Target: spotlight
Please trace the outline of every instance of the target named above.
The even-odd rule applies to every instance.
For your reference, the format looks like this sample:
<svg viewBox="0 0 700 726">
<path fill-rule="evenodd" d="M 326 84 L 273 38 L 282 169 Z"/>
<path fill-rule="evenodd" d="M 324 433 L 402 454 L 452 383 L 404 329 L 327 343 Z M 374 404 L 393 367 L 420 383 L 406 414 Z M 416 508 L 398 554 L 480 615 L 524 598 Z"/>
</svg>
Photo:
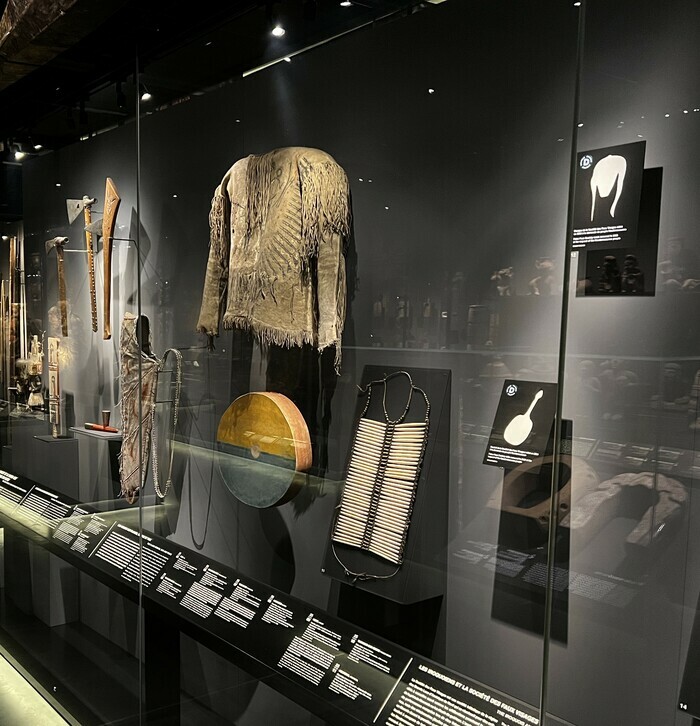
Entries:
<svg viewBox="0 0 700 726">
<path fill-rule="evenodd" d="M 266 19 L 267 27 L 271 35 L 276 38 L 281 38 L 287 33 L 282 23 L 283 18 L 276 9 L 275 6 L 280 4 L 280 0 L 266 0 L 265 5 Z"/>
<path fill-rule="evenodd" d="M 39 151 L 43 149 L 43 145 L 39 143 L 37 143 L 33 145 L 34 150 Z"/>
<path fill-rule="evenodd" d="M 14 144 L 10 147 L 14 157 L 15 161 L 20 161 L 26 157 L 26 152 L 22 151 L 20 144 Z"/>
<path fill-rule="evenodd" d="M 352 2 L 351 0 L 342 0 L 342 2 L 340 2 L 340 6 L 343 7 L 351 7 L 353 3 Z"/>
<path fill-rule="evenodd" d="M 139 99 L 143 102 L 147 102 L 151 100 L 152 96 L 144 83 L 139 83 L 139 89 L 141 94 Z"/>
</svg>

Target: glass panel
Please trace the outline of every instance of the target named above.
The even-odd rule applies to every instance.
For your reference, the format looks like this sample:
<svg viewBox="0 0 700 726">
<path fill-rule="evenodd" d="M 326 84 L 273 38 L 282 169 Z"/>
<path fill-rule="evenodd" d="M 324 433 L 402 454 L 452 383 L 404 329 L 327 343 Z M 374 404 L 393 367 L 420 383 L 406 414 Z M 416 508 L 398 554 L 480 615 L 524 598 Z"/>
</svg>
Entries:
<svg viewBox="0 0 700 726">
<path fill-rule="evenodd" d="M 509 715 L 534 724 L 540 697 L 552 444 L 573 113 L 578 11 L 568 2 L 441 3 L 361 30 L 220 86 L 190 94 L 175 106 L 145 115 L 141 124 L 141 242 L 144 312 L 151 317 L 155 352 L 176 348 L 182 361 L 178 419 L 173 429 L 173 405 L 156 406 L 156 440 L 162 488 L 172 459 L 172 481 L 156 543 L 171 555 L 162 581 L 145 589 L 146 602 L 169 613 L 182 631 L 180 713 L 205 723 L 259 723 L 269 716 L 295 723 L 398 723 L 412 709 L 421 715 L 471 708 L 506 723 Z M 417 390 L 400 374 L 386 383 L 386 417 L 413 424 L 388 468 L 376 462 L 392 446 L 385 436 L 384 377 L 408 371 Z M 165 89 L 176 86 L 183 55 L 150 64 L 146 70 Z M 568 642 L 566 588 L 557 587 L 554 638 Z M 208 37 L 182 51 L 208 69 Z M 428 434 L 419 475 L 413 451 L 423 449 L 424 392 L 430 404 Z M 176 396 L 177 353 L 168 362 L 168 400 Z M 349 185 L 353 225 L 347 231 L 345 171 Z M 558 549 L 557 584 L 566 570 L 566 551 Z M 234 36 L 223 30 L 211 40 L 215 48 Z M 211 351 L 198 326 L 217 334 Z M 336 354 L 334 342 L 342 326 L 342 361 Z M 371 400 L 357 389 L 373 382 Z"/>
<path fill-rule="evenodd" d="M 571 503 L 571 516 L 564 512 L 558 536 L 570 538 L 569 637 L 567 648 L 553 641 L 550 652 L 548 709 L 552 715 L 575 724 L 687 724 L 700 715 L 697 629 L 698 543 L 696 519 L 698 348 L 696 330 L 698 259 L 697 216 L 693 201 L 698 186 L 700 105 L 698 94 L 700 9 L 695 1 L 612 3 L 587 1 L 581 110 L 578 130 L 577 203 L 584 203 L 584 221 L 573 219 L 578 229 L 638 227 L 627 239 L 594 241 L 574 253 L 567 337 L 564 417 L 573 421 L 573 469 L 560 502 Z M 645 143 L 639 163 L 633 147 L 620 145 Z"/>
<path fill-rule="evenodd" d="M 139 308 L 138 257 L 134 239 L 138 220 L 136 123 L 126 124 L 105 134 L 93 134 L 83 111 L 73 119 L 76 144 L 59 150 L 36 149 L 23 162 L 23 220 L 2 232 L 2 460 L 0 475 L 0 523 L 3 535 L 3 575 L 0 641 L 1 650 L 72 723 L 138 723 L 141 698 L 141 643 L 140 576 L 142 569 L 139 532 L 142 522 L 153 530 L 153 506 L 128 505 L 120 493 L 121 402 L 119 340 L 122 315 Z M 97 105 L 116 96 L 113 84 L 91 99 Z M 125 81 L 121 88 L 135 108 L 136 85 Z M 87 234 L 85 228 L 91 222 L 97 226 Z"/>
</svg>

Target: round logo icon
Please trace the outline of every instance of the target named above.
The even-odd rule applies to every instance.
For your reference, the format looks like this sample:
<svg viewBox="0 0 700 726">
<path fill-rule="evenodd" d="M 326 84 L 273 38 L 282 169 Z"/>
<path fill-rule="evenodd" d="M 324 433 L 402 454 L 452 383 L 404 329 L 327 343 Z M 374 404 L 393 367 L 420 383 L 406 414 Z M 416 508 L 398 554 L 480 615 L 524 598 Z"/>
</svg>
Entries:
<svg viewBox="0 0 700 726">
<path fill-rule="evenodd" d="M 512 397 L 516 394 L 518 389 L 516 385 L 512 384 L 509 384 L 506 389 L 506 393 L 507 395 Z"/>
<path fill-rule="evenodd" d="M 582 156 L 580 163 L 580 167 L 585 170 L 591 167 L 593 163 L 593 157 L 589 154 Z"/>
</svg>

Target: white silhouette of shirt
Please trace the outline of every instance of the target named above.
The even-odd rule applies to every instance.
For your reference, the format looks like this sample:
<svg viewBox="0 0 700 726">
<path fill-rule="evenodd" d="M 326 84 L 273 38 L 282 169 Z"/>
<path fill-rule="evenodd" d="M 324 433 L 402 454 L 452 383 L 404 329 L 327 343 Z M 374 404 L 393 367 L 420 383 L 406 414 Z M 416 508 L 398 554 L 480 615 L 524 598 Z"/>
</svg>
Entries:
<svg viewBox="0 0 700 726">
<path fill-rule="evenodd" d="M 627 166 L 626 158 L 618 155 L 608 155 L 600 160 L 594 168 L 591 178 L 590 184 L 592 196 L 591 221 L 593 221 L 597 194 L 606 199 L 611 193 L 616 181 L 617 182 L 615 198 L 610 209 L 610 216 L 614 218 L 616 208 L 622 193 Z"/>
</svg>

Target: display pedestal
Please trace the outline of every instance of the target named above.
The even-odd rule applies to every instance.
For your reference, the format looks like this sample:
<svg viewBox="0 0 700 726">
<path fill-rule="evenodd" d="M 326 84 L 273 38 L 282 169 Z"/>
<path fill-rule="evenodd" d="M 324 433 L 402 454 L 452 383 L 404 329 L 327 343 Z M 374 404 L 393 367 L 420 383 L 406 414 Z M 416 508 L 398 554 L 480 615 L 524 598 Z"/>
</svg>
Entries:
<svg viewBox="0 0 700 726">
<path fill-rule="evenodd" d="M 48 486 L 64 495 L 77 500 L 79 496 L 78 485 L 78 441 L 73 438 L 54 438 L 49 435 L 34 436 L 33 452 L 36 460 L 34 465 L 35 475 L 33 479 L 39 483 Z"/>
<path fill-rule="evenodd" d="M 73 427 L 69 430 L 74 434 L 78 443 L 78 501 L 85 503 L 109 502 L 109 506 L 99 505 L 100 510 L 115 509 L 121 502 L 115 498 L 120 494 L 118 456 L 122 439 L 121 434 L 93 431 L 78 427 Z M 137 654 L 137 645 L 133 638 L 138 614 L 137 607 L 110 588 L 84 573 L 80 573 L 80 621 L 134 656 Z"/>
<path fill-rule="evenodd" d="M 400 604 L 366 592 L 350 585 L 342 584 L 339 589 L 337 615 L 388 640 L 427 657 L 440 659 L 444 645 L 444 635 L 438 628 L 443 598 L 439 596 L 411 604 Z"/>
<path fill-rule="evenodd" d="M 11 471 L 13 470 L 12 451 L 12 445 L 2 445 L 2 467 L 7 470 Z"/>
<path fill-rule="evenodd" d="M 79 578 L 77 570 L 31 541 L 20 540 L 10 531 L 6 529 L 5 546 L 5 561 L 6 591 L 17 607 L 27 614 L 32 614 L 49 626 L 62 625 L 77 620 L 79 611 Z M 32 479 L 39 484 L 72 498 L 77 497 L 77 441 L 72 438 L 55 438 L 37 432 L 46 432 L 46 422 L 38 419 L 19 420 L 13 423 L 12 471 Z"/>
<path fill-rule="evenodd" d="M 5 586 L 7 595 L 19 609 L 29 615 L 33 615 L 50 627 L 61 625 L 76 621 L 79 615 L 78 572 L 74 567 L 49 552 L 44 548 L 6 528 L 4 540 L 4 556 Z"/>
<path fill-rule="evenodd" d="M 10 430 L 10 419 L 9 415 L 10 409 L 10 404 L 5 401 L 0 401 L 0 445 L 2 445 L 2 467 L 9 468 L 11 461 Z"/>
<path fill-rule="evenodd" d="M 169 621 L 165 622 L 157 615 L 147 610 L 144 613 L 144 630 L 145 668 L 144 679 L 146 684 L 144 722 L 145 726 L 179 726 L 181 722 L 180 715 L 180 630 Z"/>
<path fill-rule="evenodd" d="M 545 623 L 547 552 L 546 548 L 551 501 L 553 458 L 553 439 L 551 434 L 543 457 L 534 459 L 530 464 L 522 464 L 505 473 L 501 494 L 495 493 L 486 506 L 500 512 L 492 605 L 491 613 L 493 618 L 540 635 L 544 632 Z M 568 611 L 569 529 L 559 524 L 557 528 L 554 569 L 555 582 L 552 597 L 551 637 L 565 644 L 568 638 Z M 559 464 L 559 506 L 558 523 L 570 510 L 573 470 L 572 456 L 563 454 Z M 563 420 L 561 451 L 572 451 L 572 422 Z"/>
<path fill-rule="evenodd" d="M 80 622 L 87 626 L 133 656 L 137 656 L 138 650 L 135 634 L 137 632 L 138 608 L 136 604 L 128 600 L 112 589 L 81 571 L 79 580 L 80 588 Z"/>
<path fill-rule="evenodd" d="M 120 450 L 122 437 L 119 433 L 109 433 L 89 430 L 77 427 L 73 427 L 69 430 L 74 434 L 79 444 L 78 449 L 78 470 L 79 492 L 77 498 L 80 502 L 89 503 L 116 499 L 120 490 L 118 456 Z"/>
<path fill-rule="evenodd" d="M 35 437 L 47 434 L 48 424 L 43 420 L 30 417 L 25 418 L 17 417 L 11 419 L 8 424 L 10 428 L 10 435 L 9 439 L 12 452 L 12 472 L 41 483 L 48 483 L 38 479 L 44 467 L 40 464 L 36 449 L 37 445 Z"/>
<path fill-rule="evenodd" d="M 41 484 L 72 498 L 77 498 L 78 451 L 76 439 L 69 437 L 55 438 L 46 434 L 47 424 L 43 419 L 28 418 L 12 421 L 12 444 L 3 448 L 3 466 L 14 473 Z"/>
</svg>

